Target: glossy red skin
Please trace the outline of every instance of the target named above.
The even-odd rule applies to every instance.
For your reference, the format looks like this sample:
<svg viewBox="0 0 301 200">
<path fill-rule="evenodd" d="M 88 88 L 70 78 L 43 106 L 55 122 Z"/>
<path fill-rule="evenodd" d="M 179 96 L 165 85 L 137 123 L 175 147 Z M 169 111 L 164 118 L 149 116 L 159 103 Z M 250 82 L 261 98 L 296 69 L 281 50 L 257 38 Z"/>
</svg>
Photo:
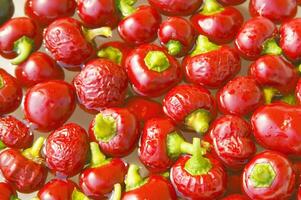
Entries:
<svg viewBox="0 0 301 200">
<path fill-rule="evenodd" d="M 116 6 L 116 2 L 113 0 L 78 0 L 77 3 L 78 14 L 81 19 L 85 25 L 85 26 L 98 28 L 96 27 L 108 26 L 112 28 L 114 28 L 117 26 L 120 19 L 121 18 L 118 10 Z"/>
<path fill-rule="evenodd" d="M 231 114 L 235 115 L 242 116 L 246 115 L 252 112 L 257 108 L 264 103 L 263 95 L 261 89 L 254 79 L 250 77 L 237 77 L 230 81 L 222 88 L 218 91 L 216 96 L 219 109 L 222 113 L 227 114 Z"/>
<path fill-rule="evenodd" d="M 82 31 L 82 27 L 81 23 L 77 20 L 72 18 L 61 18 L 51 23 L 45 31 L 44 36 L 45 47 L 49 50 L 55 59 L 57 61 L 63 64 L 65 68 L 74 70 L 79 68 L 79 66 L 83 64 L 89 59 L 94 56 L 95 52 L 92 45 L 85 38 Z"/>
<path fill-rule="evenodd" d="M 22 193 L 31 193 L 40 189 L 44 184 L 46 180 L 48 172 L 47 168 L 41 162 L 41 160 L 33 161 L 35 160 L 30 160 L 24 157 L 20 151 L 15 149 L 6 149 L 0 153 L 0 169 L 4 178 L 15 188 Z"/>
<path fill-rule="evenodd" d="M 45 157 L 48 168 L 55 174 L 59 174 L 65 176 L 71 177 L 77 174 L 81 171 L 84 166 L 86 162 L 89 149 L 88 136 L 86 132 L 83 128 L 78 125 L 73 123 L 69 123 L 52 132 L 48 137 L 46 142 L 45 151 Z"/>
<path fill-rule="evenodd" d="M 226 183 L 227 175 L 221 163 L 217 160 L 211 157 L 208 157 L 212 164 L 212 167 L 208 174 L 198 175 L 192 175 L 185 170 L 185 165 L 188 160 L 191 157 L 187 155 L 185 156 L 181 156 L 175 164 L 171 167 L 170 175 L 171 181 L 174 187 L 177 191 L 179 196 L 191 200 L 201 200 L 216 199 L 221 196 L 226 190 Z"/>
<path fill-rule="evenodd" d="M 140 160 L 146 167 L 151 173 L 162 173 L 168 170 L 172 165 L 175 161 L 168 154 L 167 143 L 167 139 L 168 135 L 172 133 L 177 131 L 176 127 L 175 127 L 170 119 L 166 118 L 152 118 L 145 123 L 141 138 L 140 140 L 138 152 Z"/>
<path fill-rule="evenodd" d="M 127 173 L 127 166 L 122 159 L 117 158 L 113 158 L 109 161 L 110 162 L 105 164 L 98 167 L 92 168 L 89 167 L 83 170 L 80 176 L 79 180 L 79 184 L 81 189 L 89 198 L 97 200 L 106 199 L 105 196 L 109 195 L 114 189 L 114 185 L 118 183 L 122 184 Z"/>
<path fill-rule="evenodd" d="M 128 43 L 133 45 L 137 45 L 149 43 L 155 40 L 157 35 L 156 34 L 161 22 L 162 18 L 161 16 L 153 7 L 145 5 L 146 6 L 141 6 L 137 8 L 136 12 L 125 18 L 119 22 L 118 29 L 119 34 L 124 41 Z"/>
<path fill-rule="evenodd" d="M 149 3 L 158 10 L 165 15 L 172 16 L 184 16 L 191 15 L 197 11 L 201 6 L 203 2 L 203 0 L 188 0 L 190 1 L 184 0 L 148 0 Z"/>
<path fill-rule="evenodd" d="M 152 44 L 145 44 L 147 45 L 142 45 L 138 47 L 129 54 L 126 60 L 125 65 L 128 77 L 132 85 L 133 90 L 140 95 L 150 97 L 156 97 L 160 96 L 165 93 L 181 81 L 182 78 L 181 67 L 179 63 L 175 58 L 171 56 L 162 48 L 156 45 Z M 170 64 L 169 68 L 162 72 L 158 72 L 148 69 L 147 65 L 146 65 L 144 60 L 147 55 L 151 51 L 160 51 L 164 53 L 168 59 Z"/>
<path fill-rule="evenodd" d="M 10 200 L 14 197 L 17 197 L 17 194 L 15 190 L 11 187 L 9 183 L 1 182 L 0 183 L 0 195 L 2 200 Z"/>
<path fill-rule="evenodd" d="M 256 153 L 256 147 L 254 143 L 251 138 L 251 127 L 246 121 L 239 117 L 232 115 L 226 115 L 221 117 L 213 122 L 211 126 L 210 135 L 215 152 L 220 160 L 231 170 L 235 170 L 243 168 L 246 163 L 248 163 L 249 159 Z"/>
<path fill-rule="evenodd" d="M 218 0 L 220 3 L 226 6 L 237 5 L 244 3 L 246 0 Z"/>
<path fill-rule="evenodd" d="M 294 188 L 295 180 L 295 174 L 293 170 L 292 166 L 289 160 L 283 155 L 277 152 L 271 151 L 266 151 L 256 155 L 246 166 L 243 173 L 242 187 L 247 196 L 252 199 L 263 200 L 277 200 L 279 199 L 284 200 L 288 199 L 292 194 Z M 252 181 L 250 179 L 250 175 L 255 164 L 259 164 L 260 163 L 269 163 L 273 166 L 276 176 L 271 186 L 264 188 L 257 188 L 253 187 Z"/>
<path fill-rule="evenodd" d="M 79 103 L 80 103 L 85 110 L 93 112 L 102 110 L 107 107 L 120 106 L 124 101 L 126 95 L 128 84 L 127 76 L 124 70 L 120 66 L 109 60 L 105 59 L 95 59 L 88 62 L 79 74 L 74 78 L 73 83 L 74 87 L 75 87 Z"/>
<path fill-rule="evenodd" d="M 182 63 L 184 72 L 187 80 L 193 84 L 202 86 L 210 88 L 219 88 L 223 86 L 227 81 L 231 79 L 240 71 L 241 67 L 241 62 L 239 54 L 234 49 L 227 46 L 222 46 L 217 50 L 216 50 L 201 54 L 193 56 L 187 55 Z"/>
<path fill-rule="evenodd" d="M 286 57 L 292 61 L 297 62 L 301 60 L 301 18 L 296 18 L 282 24 L 281 28 L 280 29 L 280 46 L 282 49 Z"/>
<path fill-rule="evenodd" d="M 135 115 L 137 120 L 142 123 L 152 118 L 154 118 L 164 116 L 162 105 L 156 101 L 143 97 L 137 96 L 132 96 L 134 97 L 130 97 L 126 102 L 125 107 Z"/>
<path fill-rule="evenodd" d="M 74 88 L 69 83 L 59 80 L 51 81 L 40 83 L 30 88 L 27 92 L 25 96 L 24 105 L 24 111 L 25 117 L 34 127 L 36 129 L 43 132 L 47 132 L 55 129 L 59 127 L 67 121 L 73 113 L 76 105 L 76 100 Z"/>
<path fill-rule="evenodd" d="M 0 77 L 3 79 L 4 85 L 0 90 L 0 115 L 7 114 L 12 112 L 16 110 L 19 106 L 21 102 L 22 98 L 22 89 L 16 78 L 15 78 L 8 73 L 3 69 L 0 69 Z"/>
<path fill-rule="evenodd" d="M 30 87 L 42 82 L 46 81 L 55 80 L 63 80 L 64 78 L 64 72 L 60 66 L 58 66 L 56 62 L 48 55 L 44 53 L 40 52 L 34 52 L 26 61 L 17 66 L 15 70 L 15 74 L 18 81 L 23 87 Z"/>
<path fill-rule="evenodd" d="M 0 140 L 7 146 L 11 148 L 20 149 L 25 149 L 31 147 L 34 138 L 33 134 L 29 128 L 28 126 L 27 126 L 22 122 L 14 117 L 10 115 L 6 116 L 4 116 L 0 118 Z"/>
<path fill-rule="evenodd" d="M 34 46 L 33 51 L 34 51 L 40 48 L 42 41 L 42 31 L 39 27 L 32 19 L 25 17 L 16 17 L 18 18 L 13 18 L 8 21 L 1 26 L 0 29 L 0 55 L 4 57 L 5 58 L 9 58 L 9 59 L 13 58 L 17 56 L 16 52 L 14 50 L 14 43 L 19 39 L 24 36 L 26 36 L 34 41 Z"/>
<path fill-rule="evenodd" d="M 46 26 L 53 22 L 54 21 L 60 18 L 72 16 L 74 13 L 76 8 L 76 4 L 75 0 L 53 0 L 49 1 L 39 0 L 27 0 L 25 3 L 25 14 L 37 22 L 38 22 L 38 24 L 42 26 Z"/>
<path fill-rule="evenodd" d="M 222 199 L 223 200 L 249 200 L 249 198 L 243 195 L 237 194 L 233 194 L 235 195 L 230 195 Z"/>
<path fill-rule="evenodd" d="M 272 103 L 274 104 L 267 105 L 260 108 L 254 112 L 251 121 L 255 137 L 258 142 L 263 146 L 268 149 L 269 149 L 281 152 L 285 154 L 292 154 L 301 155 L 301 138 L 300 134 L 301 128 L 300 124 L 301 116 L 301 108 L 297 106 L 291 106 L 287 104 L 283 103 Z"/>
<path fill-rule="evenodd" d="M 247 21 L 242 27 L 236 36 L 235 45 L 236 48 L 241 55 L 243 57 L 248 60 L 255 60 L 259 58 L 262 52 L 264 43 L 266 41 L 269 39 L 276 37 L 278 30 L 276 26 L 273 22 L 266 18 L 262 17 L 256 17 Z"/>
<path fill-rule="evenodd" d="M 217 113 L 216 107 L 216 103 L 214 99 L 208 90 L 202 87 L 191 85 L 185 84 L 187 85 L 180 85 L 175 87 L 169 91 L 163 100 L 163 108 L 164 112 L 169 118 L 173 120 L 175 124 L 180 125 L 184 123 L 186 117 L 198 109 L 202 109 L 206 110 L 211 114 L 211 118 L 214 119 Z"/>
<path fill-rule="evenodd" d="M 116 126 L 117 132 L 115 136 L 111 140 L 107 142 L 102 141 L 98 141 L 95 136 L 94 131 L 95 119 L 92 120 L 89 127 L 89 132 L 90 140 L 94 141 L 98 143 L 100 147 L 102 152 L 111 157 L 123 157 L 131 153 L 134 149 L 139 138 L 139 124 L 134 114 L 131 113 L 128 109 L 124 108 L 109 108 L 99 112 L 106 116 L 110 116 L 114 118 L 116 122 Z"/>
<path fill-rule="evenodd" d="M 77 186 L 73 181 L 69 180 L 66 180 L 54 179 L 52 180 L 43 186 L 43 188 L 39 191 L 37 197 L 38 195 L 39 200 L 72 200 L 72 195 L 73 191 L 77 188 Z"/>
<path fill-rule="evenodd" d="M 121 200 L 140 200 L 144 199 L 151 200 L 177 200 L 177 196 L 175 191 L 173 187 L 168 180 L 161 176 L 157 175 L 152 175 L 147 179 L 147 183 L 133 190 L 123 193 Z"/>
<path fill-rule="evenodd" d="M 280 56 L 268 55 L 264 55 L 250 65 L 250 75 L 255 78 L 258 83 L 262 86 L 266 86 L 274 88 L 278 90 L 282 93 L 287 94 L 293 91 L 296 87 L 298 80 L 299 75 L 294 65 L 293 65 Z"/>
<path fill-rule="evenodd" d="M 194 15 L 190 18 L 193 25 L 199 34 L 205 35 L 212 41 L 218 44 L 225 44 L 230 42 L 234 40 L 237 33 L 241 27 L 244 21 L 244 18 L 240 11 L 234 7 L 225 7 L 222 11 L 208 15 L 202 14 L 201 12 Z"/>
<path fill-rule="evenodd" d="M 297 4 L 296 0 L 250 0 L 249 7 L 249 11 L 252 17 L 261 16 L 265 17 L 271 20 L 276 23 L 281 23 L 287 20 L 291 19 L 295 17 L 297 12 Z"/>
<path fill-rule="evenodd" d="M 300 105 L 301 103 L 301 80 L 300 78 L 297 84 L 296 91 L 295 90 L 297 101 Z"/>
<path fill-rule="evenodd" d="M 196 33 L 192 25 L 187 19 L 179 17 L 170 17 L 160 25 L 158 32 L 158 37 L 163 47 L 168 44 L 168 42 L 172 40 L 177 41 L 178 41 L 182 44 L 182 48 L 180 53 L 176 56 L 179 57 L 183 56 L 186 54 L 191 50 L 194 45 L 196 37 Z"/>
</svg>

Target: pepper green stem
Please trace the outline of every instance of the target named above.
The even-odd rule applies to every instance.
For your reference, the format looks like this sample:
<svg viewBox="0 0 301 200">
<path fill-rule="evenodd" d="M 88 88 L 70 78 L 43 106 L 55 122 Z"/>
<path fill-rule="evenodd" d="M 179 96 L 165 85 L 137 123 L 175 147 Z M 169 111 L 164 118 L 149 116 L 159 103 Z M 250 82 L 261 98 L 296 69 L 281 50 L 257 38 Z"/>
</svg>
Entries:
<svg viewBox="0 0 301 200">
<path fill-rule="evenodd" d="M 27 158 L 32 160 L 36 160 L 36 159 L 40 158 L 40 152 L 43 146 L 45 139 L 46 138 L 40 137 L 34 142 L 33 146 L 23 151 L 23 155 Z"/>
<path fill-rule="evenodd" d="M 5 147 L 6 149 L 6 146 L 0 139 L 0 150 L 4 149 Z"/>
<path fill-rule="evenodd" d="M 126 191 L 134 190 L 135 189 L 140 187 L 146 183 L 147 181 L 147 179 L 143 179 L 139 173 L 139 167 L 137 165 L 131 164 L 129 167 L 125 182 L 126 186 Z"/>
<path fill-rule="evenodd" d="M 203 156 L 203 151 L 201 146 L 201 142 L 200 138 L 194 138 L 193 141 L 193 151 L 192 156 L 185 164 L 185 170 L 192 175 L 201 175 L 206 174 L 211 170 L 212 166 L 211 161 Z"/>
<path fill-rule="evenodd" d="M 182 45 L 181 42 L 174 40 L 170 40 L 166 45 L 168 52 L 170 55 L 175 56 L 181 53 L 182 49 Z"/>
<path fill-rule="evenodd" d="M 301 72 L 301 63 L 298 67 L 298 70 L 300 74 Z"/>
<path fill-rule="evenodd" d="M 115 119 L 111 116 L 105 116 L 101 113 L 100 113 L 96 116 L 95 120 L 94 131 L 95 138 L 99 141 L 109 142 L 116 134 L 117 132 L 117 127 Z"/>
<path fill-rule="evenodd" d="M 286 103 L 290 105 L 296 105 L 296 98 L 294 94 L 290 94 L 288 95 L 287 95 L 281 98 L 281 101 Z"/>
<path fill-rule="evenodd" d="M 278 92 L 279 94 L 279 91 L 277 89 L 268 87 L 269 88 L 264 88 L 263 91 L 264 96 L 265 100 L 265 103 L 268 104 L 272 103 L 272 101 L 274 97 Z"/>
<path fill-rule="evenodd" d="M 150 51 L 146 56 L 144 59 L 144 61 L 146 65 L 148 68 L 149 69 L 156 72 L 162 72 L 168 69 L 170 65 L 168 57 L 166 56 L 164 52 L 160 51 Z"/>
<path fill-rule="evenodd" d="M 83 193 L 79 191 L 75 188 L 73 191 L 72 196 L 72 200 L 89 200 L 89 198 L 83 194 Z"/>
<path fill-rule="evenodd" d="M 118 183 L 114 185 L 114 191 L 110 200 L 120 200 L 121 199 L 122 189 L 120 184 Z"/>
<path fill-rule="evenodd" d="M 136 12 L 137 9 L 132 6 L 138 1 L 136 0 L 117 0 L 117 7 L 118 7 L 120 11 L 124 18 L 125 17 L 126 17 Z"/>
<path fill-rule="evenodd" d="M 13 196 L 9 199 L 12 200 L 20 200 L 18 197 L 14 196 Z M 38 198 L 37 200 L 39 200 Z"/>
<path fill-rule="evenodd" d="M 201 54 L 202 54 L 213 51 L 217 50 L 221 47 L 209 41 L 208 37 L 207 37 L 203 35 L 199 35 L 197 39 L 195 48 L 191 54 L 191 56 L 195 56 Z"/>
<path fill-rule="evenodd" d="M 199 109 L 195 111 L 188 116 L 187 116 L 185 120 L 185 124 L 187 127 L 187 128 L 195 131 L 202 134 L 208 131 L 209 127 L 209 122 L 210 124 L 211 118 L 210 114 L 207 110 L 201 109 Z"/>
<path fill-rule="evenodd" d="M 97 56 L 101 58 L 105 58 L 110 60 L 118 64 L 119 66 L 121 63 L 123 55 L 121 51 L 117 48 L 110 46 L 105 48 L 104 48 L 99 51 L 98 50 Z"/>
<path fill-rule="evenodd" d="M 102 27 L 94 29 L 88 29 L 84 27 L 82 27 L 82 30 L 85 37 L 87 41 L 91 43 L 97 36 L 110 37 L 112 37 L 112 29 L 109 27 Z"/>
<path fill-rule="evenodd" d="M 224 10 L 224 8 L 215 0 L 205 0 L 202 11 L 201 12 L 202 14 L 207 15 L 212 15 L 220 12 Z"/>
<path fill-rule="evenodd" d="M 258 163 L 260 164 L 255 164 L 251 172 L 250 179 L 252 183 L 255 188 L 265 188 L 270 187 L 275 179 L 276 175 L 276 174 L 273 168 L 270 163 Z"/>
<path fill-rule="evenodd" d="M 262 55 L 263 54 L 264 55 L 280 55 L 282 54 L 282 50 L 280 46 L 278 45 L 276 40 L 273 38 L 266 40 L 263 45 Z"/>
<path fill-rule="evenodd" d="M 4 81 L 2 76 L 0 74 L 0 89 L 2 89 L 5 85 Z"/>
<path fill-rule="evenodd" d="M 91 156 L 91 165 L 89 165 L 93 168 L 95 168 L 103 165 L 107 163 L 108 163 L 109 160 L 107 160 L 105 155 L 100 151 L 99 145 L 95 142 L 91 142 L 90 144 Z"/>
<path fill-rule="evenodd" d="M 34 46 L 34 41 L 28 37 L 27 36 L 23 36 L 14 43 L 14 50 L 18 55 L 18 56 L 11 60 L 11 64 L 16 65 L 20 64 L 21 63 L 27 59 L 30 55 L 33 50 Z"/>
</svg>

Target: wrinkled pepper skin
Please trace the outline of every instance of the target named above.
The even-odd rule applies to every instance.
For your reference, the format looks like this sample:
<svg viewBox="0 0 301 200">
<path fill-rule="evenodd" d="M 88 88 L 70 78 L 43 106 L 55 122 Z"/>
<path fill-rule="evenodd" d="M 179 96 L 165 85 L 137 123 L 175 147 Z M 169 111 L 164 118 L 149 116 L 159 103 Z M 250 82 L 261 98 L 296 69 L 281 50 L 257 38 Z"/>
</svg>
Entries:
<svg viewBox="0 0 301 200">
<path fill-rule="evenodd" d="M 222 200 L 249 200 L 249 198 L 243 195 L 237 194 L 232 194 L 234 195 L 230 195 L 228 196 L 223 198 Z"/>
<path fill-rule="evenodd" d="M 295 174 L 293 170 L 292 166 L 289 160 L 283 155 L 277 152 L 271 151 L 266 151 L 256 155 L 246 166 L 243 172 L 242 186 L 245 193 L 248 197 L 252 199 L 265 200 L 274 200 L 279 199 L 284 200 L 289 199 L 292 194 L 294 188 L 295 180 Z M 257 167 L 265 167 L 268 165 L 270 169 L 262 168 L 262 172 L 258 169 L 256 172 Z M 263 180 L 265 176 L 268 179 Z M 254 178 L 260 179 L 258 180 Z"/>
<path fill-rule="evenodd" d="M 296 91 L 295 91 L 298 104 L 301 105 L 301 80 L 300 78 L 297 84 Z"/>
<path fill-rule="evenodd" d="M 226 6 L 237 5 L 241 4 L 247 0 L 218 0 L 220 3 Z"/>
<path fill-rule="evenodd" d="M 14 10 L 14 4 L 12 0 L 0 0 L 1 9 L 0 14 L 0 25 L 1 25 L 11 18 L 13 16 L 15 8 Z"/>
<path fill-rule="evenodd" d="M 17 194 L 16 192 L 9 183 L 4 182 L 0 182 L 0 195 L 2 199 L 3 200 L 17 200 Z"/>
<path fill-rule="evenodd" d="M 284 103 L 274 103 L 269 105 L 263 106 L 256 110 L 252 116 L 251 121 L 255 137 L 259 144 L 265 147 L 265 148 L 281 152 L 285 154 L 301 155 L 301 138 L 300 134 L 301 128 L 299 124 L 301 116 L 301 111 L 300 107 L 296 106 L 292 106 Z"/>
<path fill-rule="evenodd" d="M 55 174 L 64 176 L 69 177 L 73 176 L 79 173 L 85 165 L 88 154 L 89 147 L 88 140 L 88 136 L 86 132 L 83 128 L 78 125 L 73 123 L 69 123 L 52 132 L 48 137 L 46 141 L 45 150 L 45 158 L 48 168 Z"/>
</svg>

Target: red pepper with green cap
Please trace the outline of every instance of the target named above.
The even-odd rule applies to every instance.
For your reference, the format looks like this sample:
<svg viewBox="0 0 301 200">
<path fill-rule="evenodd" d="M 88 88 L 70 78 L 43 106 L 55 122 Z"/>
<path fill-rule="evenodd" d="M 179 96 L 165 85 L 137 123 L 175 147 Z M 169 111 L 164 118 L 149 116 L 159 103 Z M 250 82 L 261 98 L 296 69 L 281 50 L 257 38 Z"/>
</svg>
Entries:
<svg viewBox="0 0 301 200">
<path fill-rule="evenodd" d="M 190 18 L 191 21 L 194 27 L 199 33 L 204 35 L 208 37 L 212 41 L 218 44 L 223 44 L 228 43 L 234 40 L 237 33 L 241 27 L 244 21 L 243 16 L 239 10 L 234 7 L 224 7 L 215 0 L 205 0 L 201 11 Z"/>
<path fill-rule="evenodd" d="M 192 85 L 184 84 L 186 85 L 180 85 L 175 87 L 167 93 L 163 100 L 163 109 L 165 114 L 177 125 L 182 125 L 189 130 L 194 131 L 198 133 L 204 133 L 208 131 L 209 127 L 209 123 L 216 117 L 217 111 L 216 107 L 216 103 L 214 99 L 211 95 L 209 91 L 205 88 Z"/>
<path fill-rule="evenodd" d="M 15 65 L 21 63 L 27 59 L 32 52 L 40 48 L 42 41 L 42 30 L 38 26 L 32 19 L 25 17 L 18 17 L 9 20 L 4 24 L 0 27 L 0 53 L 3 57 L 13 59 L 9 61 Z"/>
<path fill-rule="evenodd" d="M 217 88 L 222 87 L 225 83 L 236 75 L 240 71 L 241 67 L 241 62 L 239 54 L 232 48 L 225 46 L 219 46 L 209 41 L 209 40 L 206 36 L 200 35 L 197 40 L 195 48 L 191 54 L 185 57 L 182 64 L 186 78 L 190 82 L 195 83 L 193 84 L 211 88 Z"/>
<path fill-rule="evenodd" d="M 149 200 L 177 200 L 177 196 L 175 191 L 173 187 L 169 181 L 164 177 L 160 175 L 150 175 L 150 176 L 146 178 L 142 178 L 139 173 L 139 167 L 136 165 L 131 164 L 129 167 L 125 182 L 126 186 L 126 190 L 123 194 L 121 200 L 146 199 Z"/>
<path fill-rule="evenodd" d="M 124 108 L 108 108 L 103 110 L 94 118 L 90 124 L 89 131 L 90 140 L 98 143 L 100 147 L 102 152 L 107 155 L 114 157 L 122 157 L 127 155 L 131 153 L 134 149 L 138 140 L 139 136 L 139 124 L 134 114 L 131 113 L 128 109 Z"/>
<path fill-rule="evenodd" d="M 130 81 L 135 92 L 142 96 L 155 97 L 160 96 L 169 90 L 182 80 L 181 67 L 177 60 L 166 52 L 163 48 L 153 44 L 145 44 L 147 45 L 142 45 L 133 50 L 127 57 L 125 66 L 127 71 L 128 77 Z"/>
<path fill-rule="evenodd" d="M 12 188 L 12 186 L 8 183 L 4 182 L 0 182 L 0 196 L 2 200 L 21 200 L 18 197 L 16 192 L 14 188 Z"/>
<path fill-rule="evenodd" d="M 295 174 L 293 170 L 292 165 L 288 159 L 283 155 L 277 152 L 273 151 L 264 151 L 264 152 L 257 154 L 246 166 L 243 172 L 242 186 L 245 193 L 249 198 L 259 200 L 271 200 L 278 199 L 285 200 L 290 199 L 291 195 L 292 195 L 295 183 Z"/>
<path fill-rule="evenodd" d="M 187 155 L 180 157 L 176 163 L 172 167 L 170 173 L 171 181 L 174 187 L 177 191 L 180 196 L 185 199 L 197 200 L 201 200 L 216 199 L 222 196 L 226 190 L 226 183 L 227 175 L 221 163 L 217 160 L 210 156 L 206 157 L 204 156 L 206 153 L 206 149 L 201 148 L 201 140 L 198 138 L 193 138 L 193 148 L 191 154 L 193 155 Z"/>
<path fill-rule="evenodd" d="M 119 200 L 121 195 L 121 184 L 123 184 L 127 171 L 127 165 L 122 159 L 118 158 L 108 158 L 101 152 L 97 143 L 91 141 L 90 145 L 91 155 L 91 160 L 90 165 L 81 172 L 79 180 L 79 184 L 81 189 L 89 198 L 96 199 L 104 199 L 114 190 L 113 196 L 117 200 Z"/>
<path fill-rule="evenodd" d="M 31 193 L 38 190 L 43 186 L 45 182 L 47 177 L 48 171 L 46 167 L 43 163 L 43 159 L 40 155 L 40 152 L 43 146 L 44 142 L 44 138 L 40 137 L 35 142 L 32 147 L 24 150 L 25 151 L 21 151 L 14 149 L 6 149 L 0 153 L 0 169 L 4 178 L 15 188 L 22 193 Z"/>
<path fill-rule="evenodd" d="M 223 5 L 228 6 L 232 6 L 241 4 L 245 2 L 247 0 L 217 0 Z"/>
</svg>

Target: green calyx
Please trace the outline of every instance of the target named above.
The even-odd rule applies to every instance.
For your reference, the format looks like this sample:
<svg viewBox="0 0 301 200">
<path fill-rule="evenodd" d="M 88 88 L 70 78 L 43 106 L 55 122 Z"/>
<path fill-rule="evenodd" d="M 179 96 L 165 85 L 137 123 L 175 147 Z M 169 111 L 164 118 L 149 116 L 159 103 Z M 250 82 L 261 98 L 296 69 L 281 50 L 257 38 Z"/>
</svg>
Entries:
<svg viewBox="0 0 301 200">
<path fill-rule="evenodd" d="M 28 159 L 33 160 L 37 162 L 40 162 L 41 161 L 40 156 L 40 152 L 43 146 L 45 139 L 46 138 L 40 137 L 34 142 L 33 146 L 23 151 L 23 156 L 24 156 Z"/>
<path fill-rule="evenodd" d="M 123 17 L 126 17 L 136 12 L 137 9 L 132 6 L 138 1 L 136 0 L 117 0 L 117 6 L 121 13 Z"/>
<path fill-rule="evenodd" d="M 90 144 L 91 156 L 91 160 L 90 167 L 93 168 L 99 167 L 108 163 L 109 161 L 109 159 L 106 159 L 105 155 L 100 151 L 99 145 L 95 142 L 91 142 Z"/>
<path fill-rule="evenodd" d="M 206 53 L 217 50 L 221 47 L 220 46 L 213 43 L 209 41 L 208 37 L 207 37 L 203 35 L 199 35 L 197 39 L 195 48 L 191 54 L 191 56 L 195 56 L 197 55 Z"/>
<path fill-rule="evenodd" d="M 250 179 L 252 183 L 255 188 L 265 188 L 270 187 L 275 179 L 276 175 L 276 174 L 273 168 L 270 163 L 258 163 L 260 164 L 256 164 L 253 168 L 250 177 Z"/>
<path fill-rule="evenodd" d="M 201 13 L 201 14 L 208 15 L 212 15 L 223 11 L 225 9 L 215 0 L 205 0 Z"/>
<path fill-rule="evenodd" d="M 5 83 L 1 75 L 0 76 L 0 89 L 2 89 L 5 85 Z"/>
<path fill-rule="evenodd" d="M 288 95 L 287 95 L 281 98 L 281 101 L 286 103 L 290 105 L 296 105 L 296 98 L 294 94 L 290 94 Z"/>
<path fill-rule="evenodd" d="M 144 61 L 146 65 L 148 68 L 149 69 L 156 72 L 162 72 L 166 70 L 170 67 L 169 59 L 168 58 L 165 54 L 164 52 L 160 51 L 150 51 L 146 56 L 144 59 Z"/>
<path fill-rule="evenodd" d="M 10 200 L 21 200 L 19 198 L 15 196 L 12 196 L 11 195 Z"/>
<path fill-rule="evenodd" d="M 118 183 L 114 185 L 114 190 L 112 196 L 110 200 L 120 200 L 121 199 L 122 189 L 120 184 Z"/>
<path fill-rule="evenodd" d="M 147 179 L 143 179 L 139 173 L 139 167 L 137 165 L 131 164 L 129 167 L 125 182 L 126 186 L 126 191 L 130 191 L 140 187 L 145 184 L 147 183 Z"/>
<path fill-rule="evenodd" d="M 111 116 L 106 116 L 101 113 L 100 113 L 96 116 L 95 120 L 94 131 L 95 138 L 99 141 L 107 142 L 111 140 L 117 133 L 117 129 L 116 120 Z"/>
<path fill-rule="evenodd" d="M 88 200 L 90 199 L 81 192 L 75 188 L 73 191 L 72 196 L 72 200 Z"/>
<path fill-rule="evenodd" d="M 182 45 L 181 42 L 174 40 L 170 40 L 166 45 L 166 47 L 168 51 L 169 54 L 173 56 L 176 56 L 181 53 L 182 49 Z"/>
<path fill-rule="evenodd" d="M 201 109 L 199 109 L 195 111 L 185 118 L 185 125 L 186 125 L 188 129 L 193 130 L 198 133 L 200 133 L 202 134 L 208 131 L 209 127 L 209 122 L 210 124 L 211 118 L 210 114 L 207 110 Z"/>
<path fill-rule="evenodd" d="M 27 36 L 23 36 L 14 43 L 14 50 L 18 55 L 18 56 L 11 60 L 11 64 L 16 65 L 17 65 L 23 62 L 29 57 L 33 50 L 34 46 L 34 41 L 28 37 Z"/>
<path fill-rule="evenodd" d="M 263 45 L 263 47 L 262 54 L 265 55 L 280 55 L 282 54 L 282 50 L 279 45 L 278 45 L 276 40 L 273 38 L 266 40 Z"/>
<path fill-rule="evenodd" d="M 82 31 L 85 37 L 88 42 L 92 43 L 94 39 L 98 36 L 108 37 L 112 37 L 112 29 L 109 27 L 102 27 L 94 29 L 88 29 L 84 27 L 82 27 Z"/>
<path fill-rule="evenodd" d="M 4 149 L 5 147 L 6 149 L 6 146 L 0 139 L 0 150 Z"/>
<path fill-rule="evenodd" d="M 280 93 L 279 92 L 277 89 L 268 87 L 269 88 L 264 88 L 263 91 L 264 96 L 265 100 L 265 103 L 268 104 L 272 103 L 272 101 L 276 94 Z"/>
<path fill-rule="evenodd" d="M 121 51 L 117 48 L 110 46 L 105 48 L 104 48 L 99 51 L 98 50 L 97 56 L 101 58 L 105 58 L 110 60 L 118 64 L 119 66 L 121 63 L 123 55 Z"/>
<path fill-rule="evenodd" d="M 201 140 L 198 138 L 194 138 L 193 141 L 193 149 L 191 158 L 185 163 L 185 165 L 184 169 L 189 173 L 194 176 L 207 174 L 211 169 L 212 167 L 211 161 L 203 156 L 205 151 L 201 146 Z"/>
</svg>

